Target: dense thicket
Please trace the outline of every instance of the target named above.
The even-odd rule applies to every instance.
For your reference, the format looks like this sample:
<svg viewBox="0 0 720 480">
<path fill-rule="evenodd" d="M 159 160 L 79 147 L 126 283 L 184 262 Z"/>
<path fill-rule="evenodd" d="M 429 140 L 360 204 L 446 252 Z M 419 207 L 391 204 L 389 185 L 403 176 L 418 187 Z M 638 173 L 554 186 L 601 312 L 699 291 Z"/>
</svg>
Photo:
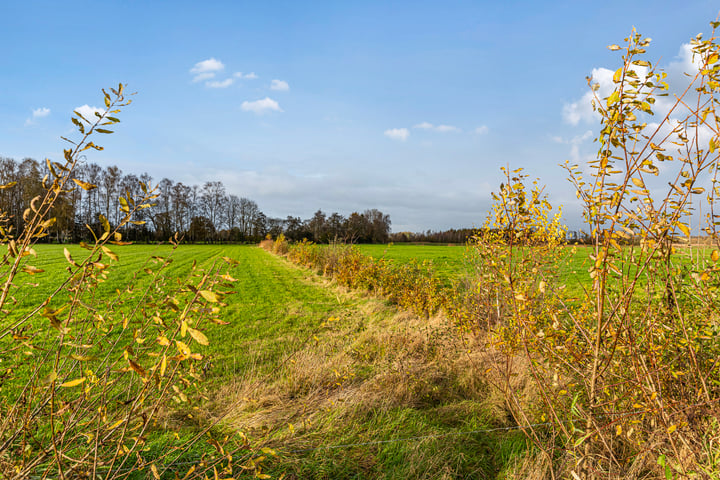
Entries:
<svg viewBox="0 0 720 480">
<path fill-rule="evenodd" d="M 123 226 L 123 238 L 134 241 L 165 241 L 177 232 L 188 242 L 256 242 L 268 235 L 276 236 L 282 233 L 290 240 L 306 239 L 320 243 L 335 241 L 349 243 L 383 243 L 388 241 L 391 223 L 389 216 L 375 209 L 366 210 L 362 213 L 354 212 L 347 218 L 337 212 L 327 215 L 319 209 L 310 219 L 289 216 L 284 219 L 267 217 L 253 200 L 228 193 L 221 181 L 209 181 L 201 185 L 188 185 L 165 178 L 157 184 L 159 197 L 153 207 L 139 211 L 135 223 Z M 117 206 L 117 198 L 129 194 L 132 198 L 140 196 L 141 183 L 148 185 L 154 180 L 146 173 L 139 175 L 125 174 L 116 166 L 101 167 L 93 162 L 78 166 L 74 176 L 79 182 L 96 186 L 87 190 L 78 187 L 62 195 L 55 205 L 53 214 L 57 220 L 50 230 L 46 241 L 65 242 L 91 241 L 91 233 L 87 226 L 99 228 L 99 215 L 104 215 L 113 226 L 118 225 L 122 215 Z M 8 212 L 7 224 L 16 235 L 23 231 L 25 221 L 22 215 L 34 198 L 44 192 L 42 179 L 51 173 L 48 165 L 27 157 L 21 161 L 0 157 L 0 185 L 12 185 L 0 190 L 0 211 Z"/>
</svg>

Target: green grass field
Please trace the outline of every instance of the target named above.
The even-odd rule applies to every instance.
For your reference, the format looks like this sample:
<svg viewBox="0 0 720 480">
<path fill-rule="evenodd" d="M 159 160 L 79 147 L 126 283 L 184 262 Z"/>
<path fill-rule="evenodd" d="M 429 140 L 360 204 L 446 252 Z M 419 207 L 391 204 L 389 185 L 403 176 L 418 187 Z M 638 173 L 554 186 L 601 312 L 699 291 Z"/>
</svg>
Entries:
<svg viewBox="0 0 720 480">
<path fill-rule="evenodd" d="M 436 275 L 446 283 L 459 280 L 473 273 L 473 265 L 472 256 L 468 254 L 468 247 L 462 246 L 393 244 L 391 245 L 358 245 L 357 247 L 362 253 L 377 258 L 385 258 L 398 262 L 425 261 L 431 264 Z M 570 245 L 563 248 L 566 252 L 558 266 L 558 286 L 563 287 L 564 295 L 569 298 L 580 298 L 583 293 L 591 288 L 592 284 L 588 269 L 593 265 L 590 256 L 593 252 L 593 248 L 588 246 L 574 246 Z M 708 264 L 712 247 L 698 247 L 678 246 L 672 262 L 686 267 L 691 264 L 704 266 Z"/>
<path fill-rule="evenodd" d="M 439 278 L 448 284 L 453 281 L 459 281 L 468 276 L 472 276 L 474 267 L 472 258 L 466 246 L 426 245 L 393 244 L 391 245 L 358 245 L 358 249 L 365 254 L 377 258 L 386 258 L 398 262 L 408 262 L 414 260 L 420 262 L 425 261 L 431 263 L 434 271 Z M 567 254 L 563 262 L 559 265 L 558 274 L 559 285 L 566 285 L 566 290 L 573 296 L 580 296 L 583 286 L 587 288 L 590 284 L 588 269 L 591 264 L 589 258 L 591 251 L 590 247 L 579 246 L 575 247 L 566 247 Z"/>
<path fill-rule="evenodd" d="M 237 279 L 221 317 L 228 325 L 207 325 L 203 328 L 211 343 L 200 350 L 210 361 L 206 363 L 207 400 L 189 416 L 188 412 L 171 406 L 165 416 L 186 437 L 220 417 L 224 419 L 211 431 L 232 436 L 247 435 L 253 447 L 272 447 L 279 457 L 267 460 L 265 472 L 290 478 L 433 478 L 442 470 L 452 477 L 467 478 L 478 474 L 487 479 L 502 476 L 528 448 L 521 432 L 466 433 L 506 425 L 506 415 L 466 362 L 466 346 L 451 333 L 452 327 L 439 320 L 426 321 L 398 311 L 383 301 L 340 289 L 315 274 L 252 246 L 185 245 L 173 251 L 169 246 L 133 245 L 113 248 L 120 260 L 112 265 L 108 280 L 95 291 L 95 302 L 118 310 L 126 307 L 112 304 L 115 291 L 133 284 L 137 292 L 153 286 L 143 268 L 158 268 L 146 259 L 153 255 L 174 258 L 166 272 L 168 278 L 186 279 L 194 261 L 207 267 L 226 255 L 239 263 L 230 273 Z M 28 257 L 29 263 L 45 272 L 17 277 L 16 304 L 7 320 L 13 320 L 43 300 L 65 280 L 67 263 L 60 245 L 37 245 L 38 258 Z M 461 265 L 462 246 L 449 250 L 435 249 L 434 260 L 445 259 L 448 271 Z M 150 433 L 147 455 L 163 452 L 168 433 L 159 428 Z M 57 335 L 40 316 L 31 321 L 47 329 L 47 335 Z M 77 260 L 85 252 L 79 246 L 67 247 Z M 391 247 L 392 252 L 413 253 Z"/>
</svg>

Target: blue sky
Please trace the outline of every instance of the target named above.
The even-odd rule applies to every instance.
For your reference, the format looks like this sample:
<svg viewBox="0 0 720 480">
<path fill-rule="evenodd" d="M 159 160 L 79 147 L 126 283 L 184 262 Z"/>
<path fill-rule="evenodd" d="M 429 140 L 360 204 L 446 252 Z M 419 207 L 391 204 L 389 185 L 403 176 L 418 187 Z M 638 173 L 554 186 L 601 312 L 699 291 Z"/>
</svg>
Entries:
<svg viewBox="0 0 720 480">
<path fill-rule="evenodd" d="M 72 132 L 69 118 L 74 108 L 102 106 L 101 88 L 124 83 L 136 93 L 115 134 L 102 138 L 106 151 L 94 153 L 87 159 L 103 166 L 116 164 L 126 173 L 150 173 L 157 182 L 164 177 L 190 184 L 220 179 L 230 193 L 254 199 L 268 216 L 311 216 L 316 209 L 344 214 L 376 207 L 391 216 L 394 231 L 438 229 L 481 225 L 490 203 L 490 194 L 501 182 L 500 166 L 521 167 L 545 184 L 553 202 L 565 204 L 565 222 L 575 229 L 582 223 L 576 201 L 559 163 L 591 157 L 598 126 L 583 104 L 587 89 L 585 76 L 619 67 L 619 56 L 605 48 L 626 38 L 632 27 L 653 40 L 648 56 L 676 71 L 686 64 L 682 48 L 697 32 L 707 32 L 720 7 L 715 1 L 656 2 L 506 1 L 385 2 L 95 1 L 29 1 L 0 3 L 4 24 L 0 60 L 0 156 L 17 158 L 58 158 L 64 146 L 58 137 Z"/>
</svg>

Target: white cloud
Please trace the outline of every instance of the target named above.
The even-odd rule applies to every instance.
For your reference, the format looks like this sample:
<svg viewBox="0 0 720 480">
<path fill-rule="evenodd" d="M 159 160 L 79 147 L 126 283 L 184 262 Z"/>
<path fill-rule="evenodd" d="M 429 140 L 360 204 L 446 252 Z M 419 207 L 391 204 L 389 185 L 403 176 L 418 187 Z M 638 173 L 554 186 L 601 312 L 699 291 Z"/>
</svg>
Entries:
<svg viewBox="0 0 720 480">
<path fill-rule="evenodd" d="M 582 135 L 578 135 L 570 139 L 566 139 L 559 136 L 554 136 L 550 139 L 556 143 L 575 145 L 582 144 L 593 136 L 593 130 L 586 130 Z"/>
<path fill-rule="evenodd" d="M 457 127 L 449 125 L 438 125 L 435 129 L 436 131 L 441 132 L 460 132 L 461 130 Z"/>
<path fill-rule="evenodd" d="M 276 111 L 280 112 L 284 111 L 279 106 L 278 102 L 268 97 L 263 99 L 250 102 L 248 101 L 244 101 L 241 106 L 242 111 L 249 111 L 253 112 L 257 114 L 263 114 L 272 111 Z"/>
<path fill-rule="evenodd" d="M 42 107 L 40 108 L 32 110 L 32 114 L 33 118 L 40 118 L 48 116 L 51 112 L 52 111 L 48 108 Z"/>
<path fill-rule="evenodd" d="M 52 111 L 48 108 L 42 107 L 41 108 L 33 109 L 32 112 L 32 117 L 25 120 L 25 126 L 33 125 L 34 121 L 33 120 L 38 118 L 42 118 L 48 116 L 51 112 Z"/>
<path fill-rule="evenodd" d="M 564 121 L 574 126 L 578 125 L 582 121 L 586 123 L 591 123 L 598 120 L 599 116 L 593 111 L 592 102 L 595 97 L 592 91 L 587 91 L 577 102 L 567 103 L 563 106 L 562 115 Z M 614 84 L 612 78 L 615 73 L 611 70 L 602 67 L 592 69 L 592 74 L 593 82 L 597 82 L 600 86 L 597 92 L 597 97 L 601 99 L 610 95 L 614 89 Z"/>
<path fill-rule="evenodd" d="M 196 83 L 201 81 L 210 79 L 215 77 L 215 73 L 211 73 L 209 72 L 207 73 L 203 73 L 196 75 L 193 79 L 193 83 Z"/>
<path fill-rule="evenodd" d="M 483 135 L 488 133 L 489 129 L 486 125 L 483 125 L 476 128 L 475 128 L 474 132 L 479 135 Z"/>
<path fill-rule="evenodd" d="M 457 127 L 449 125 L 441 125 L 435 126 L 428 122 L 423 122 L 412 127 L 416 129 L 432 130 L 438 132 L 459 132 L 462 130 Z"/>
<path fill-rule="evenodd" d="M 190 73 L 194 75 L 193 82 L 197 82 L 214 77 L 216 73 L 222 71 L 225 67 L 222 62 L 214 58 L 211 58 L 197 63 L 191 68 Z"/>
<path fill-rule="evenodd" d="M 206 86 L 210 88 L 226 88 L 233 84 L 235 79 L 229 78 L 222 81 L 212 81 L 206 82 Z"/>
<path fill-rule="evenodd" d="M 392 139 L 396 140 L 405 141 L 409 136 L 409 130 L 406 128 L 392 128 L 394 129 L 389 129 L 384 132 L 384 135 Z"/>
<path fill-rule="evenodd" d="M 283 91 L 287 91 L 289 90 L 289 86 L 287 82 L 281 80 L 273 79 L 271 83 L 270 89 L 272 90 Z"/>
<path fill-rule="evenodd" d="M 106 110 L 99 108 L 90 106 L 86 104 L 75 108 L 74 110 L 80 113 L 85 119 L 94 124 L 98 118 L 94 113 L 102 114 Z"/>
<path fill-rule="evenodd" d="M 234 72 L 233 76 L 240 79 L 256 79 L 259 77 L 253 72 L 252 72 L 248 74 L 244 74 L 241 72 Z"/>
</svg>

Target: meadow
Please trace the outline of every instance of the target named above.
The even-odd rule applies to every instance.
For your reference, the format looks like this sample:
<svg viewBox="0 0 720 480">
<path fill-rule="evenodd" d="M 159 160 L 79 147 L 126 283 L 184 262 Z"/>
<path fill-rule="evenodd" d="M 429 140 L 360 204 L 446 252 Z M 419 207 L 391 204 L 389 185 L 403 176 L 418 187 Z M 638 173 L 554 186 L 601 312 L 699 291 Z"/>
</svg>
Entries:
<svg viewBox="0 0 720 480">
<path fill-rule="evenodd" d="M 424 262 L 431 267 L 438 278 L 447 286 L 461 282 L 474 273 L 477 264 L 474 251 L 466 246 L 394 244 L 384 245 L 373 244 L 357 245 L 358 250 L 364 254 L 376 258 L 385 258 L 399 263 L 418 262 Z M 592 252 L 592 248 L 587 246 L 571 246 L 566 246 L 566 252 L 563 259 L 558 264 L 558 283 L 564 285 L 573 296 L 581 296 L 584 287 L 588 287 L 590 283 L 588 268 L 590 264 L 589 256 Z"/>
<path fill-rule="evenodd" d="M 397 309 L 384 300 L 342 288 L 317 275 L 253 246 L 219 245 L 182 245 L 175 249 L 167 245 L 112 246 L 119 259 L 110 266 L 108 277 L 93 293 L 96 305 L 111 304 L 117 292 L 131 286 L 136 293 L 152 287 L 153 278 L 145 269 L 157 268 L 158 258 L 173 259 L 165 268 L 164 277 L 186 281 L 192 274 L 192 265 L 210 267 L 226 256 L 237 262 L 231 273 L 237 280 L 224 298 L 225 305 L 218 318 L 227 325 L 207 324 L 202 328 L 210 343 L 196 350 L 204 355 L 202 400 L 191 404 L 168 405 L 161 414 L 161 422 L 148 431 L 146 447 L 140 453 L 148 459 L 159 458 L 163 476 L 184 475 L 181 466 L 213 453 L 208 444 L 168 456 L 174 434 L 187 439 L 205 430 L 207 439 L 228 437 L 228 445 L 236 445 L 236 456 L 264 465 L 263 473 L 288 478 L 435 478 L 440 470 L 452 477 L 483 476 L 496 477 L 512 470 L 528 448 L 522 431 L 493 431 L 509 424 L 500 401 L 477 374 L 472 362 L 481 362 L 481 353 L 462 355 L 467 346 L 447 322 L 439 318 L 428 320 Z M 63 252 L 66 247 L 73 258 L 80 259 L 85 251 L 77 246 L 37 245 L 30 264 L 45 271 L 21 277 L 32 285 L 21 285 L 13 313 L 17 317 L 44 300 L 63 281 L 68 263 Z M 132 302 L 112 306 L 118 315 Z M 40 327 L 47 319 L 37 316 L 32 322 Z M 46 335 L 57 335 L 57 331 L 48 328 Z"/>
</svg>

